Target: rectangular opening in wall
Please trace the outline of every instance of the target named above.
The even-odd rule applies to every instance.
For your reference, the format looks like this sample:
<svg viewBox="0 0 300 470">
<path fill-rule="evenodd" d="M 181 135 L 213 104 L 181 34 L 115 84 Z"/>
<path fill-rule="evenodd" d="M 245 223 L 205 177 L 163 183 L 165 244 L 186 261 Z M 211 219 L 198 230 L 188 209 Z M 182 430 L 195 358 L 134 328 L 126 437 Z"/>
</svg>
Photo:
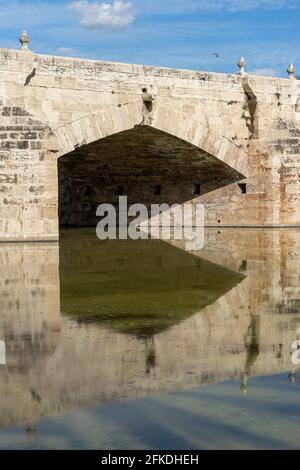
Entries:
<svg viewBox="0 0 300 470">
<path fill-rule="evenodd" d="M 196 195 L 200 195 L 201 193 L 201 186 L 198 182 L 197 184 L 194 184 L 193 187 L 193 194 Z"/>
<path fill-rule="evenodd" d="M 157 195 L 161 195 L 161 185 L 155 185 L 154 188 L 154 194 Z"/>
<path fill-rule="evenodd" d="M 118 186 L 117 188 L 116 195 L 119 196 L 123 196 L 124 194 L 124 190 L 123 186 Z"/>
<path fill-rule="evenodd" d="M 247 184 L 245 183 L 242 183 L 238 184 L 238 185 L 242 194 L 247 194 Z"/>
</svg>

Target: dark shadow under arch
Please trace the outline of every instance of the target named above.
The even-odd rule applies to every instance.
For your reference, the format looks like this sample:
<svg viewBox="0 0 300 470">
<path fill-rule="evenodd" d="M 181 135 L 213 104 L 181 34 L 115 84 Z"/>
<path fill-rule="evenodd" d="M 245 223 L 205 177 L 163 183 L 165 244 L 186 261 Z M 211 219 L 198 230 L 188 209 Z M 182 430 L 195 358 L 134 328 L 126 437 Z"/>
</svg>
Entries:
<svg viewBox="0 0 300 470">
<path fill-rule="evenodd" d="M 83 145 L 58 159 L 59 186 L 59 209 L 61 225 L 84 226 L 91 226 L 97 224 L 96 209 L 101 203 L 110 203 L 117 207 L 120 195 L 127 195 L 129 204 L 141 203 L 150 208 L 150 204 L 179 204 L 196 199 L 207 193 L 216 189 L 239 181 L 244 178 L 242 174 L 214 156 L 186 141 L 150 126 L 135 126 L 134 128 L 105 137 L 89 144 Z"/>
</svg>

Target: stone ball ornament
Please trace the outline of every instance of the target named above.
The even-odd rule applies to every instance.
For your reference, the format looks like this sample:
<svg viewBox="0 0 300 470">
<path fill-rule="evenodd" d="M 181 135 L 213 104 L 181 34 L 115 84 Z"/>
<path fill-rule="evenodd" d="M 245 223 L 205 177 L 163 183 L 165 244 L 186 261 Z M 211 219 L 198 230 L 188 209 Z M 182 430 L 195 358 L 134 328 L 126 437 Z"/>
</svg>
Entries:
<svg viewBox="0 0 300 470">
<path fill-rule="evenodd" d="M 30 42 L 30 38 L 26 31 L 24 30 L 21 35 L 19 39 L 20 45 L 21 43 L 21 49 L 24 50 L 28 50 L 28 47 Z"/>
</svg>

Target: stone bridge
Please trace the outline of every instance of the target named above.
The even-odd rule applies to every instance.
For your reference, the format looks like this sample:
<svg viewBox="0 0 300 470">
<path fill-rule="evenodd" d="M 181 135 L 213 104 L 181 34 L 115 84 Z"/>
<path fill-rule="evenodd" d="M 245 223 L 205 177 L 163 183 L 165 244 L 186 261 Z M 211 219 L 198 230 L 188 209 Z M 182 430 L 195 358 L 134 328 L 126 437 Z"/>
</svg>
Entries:
<svg viewBox="0 0 300 470">
<path fill-rule="evenodd" d="M 85 226 L 96 224 L 96 207 L 103 202 L 117 203 L 120 195 L 126 194 L 130 203 L 168 203 L 203 202 L 206 207 L 206 224 L 213 226 L 300 226 L 300 82 L 290 73 L 292 79 L 249 76 L 242 70 L 236 74 L 209 73 L 40 55 L 27 50 L 23 39 L 23 50 L 0 49 L 0 240 L 57 240 L 60 224 Z"/>
</svg>

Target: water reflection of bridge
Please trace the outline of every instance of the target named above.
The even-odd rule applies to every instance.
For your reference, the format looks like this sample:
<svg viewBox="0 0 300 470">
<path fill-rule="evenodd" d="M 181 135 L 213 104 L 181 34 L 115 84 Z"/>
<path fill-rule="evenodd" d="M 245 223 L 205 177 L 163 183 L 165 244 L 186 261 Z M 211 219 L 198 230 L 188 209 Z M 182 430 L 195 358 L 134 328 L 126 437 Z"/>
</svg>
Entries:
<svg viewBox="0 0 300 470">
<path fill-rule="evenodd" d="M 145 334 L 138 328 L 136 334 L 127 330 L 125 335 L 119 324 L 104 321 L 93 323 L 92 318 L 78 323 L 76 319 L 60 315 L 59 250 L 56 244 L 26 244 L 2 245 L 0 249 L 1 272 L 0 277 L 1 300 L 0 339 L 6 342 L 6 365 L 0 366 L 0 413 L 2 426 L 16 423 L 37 421 L 44 415 L 63 412 L 67 409 L 104 401 L 140 397 L 233 378 L 241 380 L 243 390 L 252 376 L 292 371 L 290 352 L 300 321 L 299 247 L 300 232 L 292 231 L 233 230 L 227 229 L 220 231 L 211 229 L 206 231 L 206 242 L 204 251 L 195 254 L 210 263 L 219 263 L 223 277 L 233 271 L 233 277 L 225 289 L 193 312 L 191 307 L 187 316 L 177 317 L 152 335 L 147 328 Z M 76 253 L 62 245 L 61 277 L 65 263 L 71 263 Z M 62 281 L 62 291 L 67 288 Z M 91 256 L 86 262 L 92 264 Z"/>
</svg>

